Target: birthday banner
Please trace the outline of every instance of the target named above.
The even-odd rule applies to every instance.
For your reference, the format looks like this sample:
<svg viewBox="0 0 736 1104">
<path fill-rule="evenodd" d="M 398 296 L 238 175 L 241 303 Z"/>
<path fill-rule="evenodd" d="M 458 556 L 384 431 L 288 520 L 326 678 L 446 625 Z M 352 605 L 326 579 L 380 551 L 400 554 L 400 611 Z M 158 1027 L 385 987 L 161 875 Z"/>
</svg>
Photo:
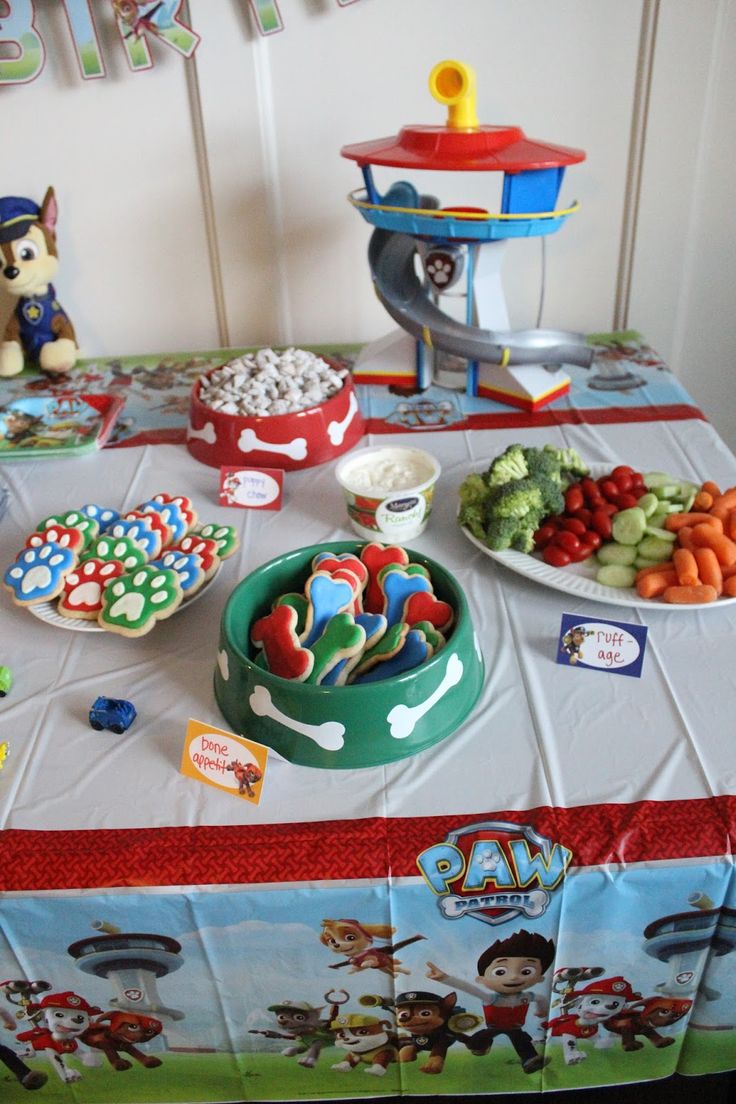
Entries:
<svg viewBox="0 0 736 1104">
<path fill-rule="evenodd" d="M 183 0 L 107 0 L 102 7 L 115 21 L 129 66 L 134 72 L 153 68 L 154 61 L 150 46 L 153 39 L 173 49 L 186 58 L 191 58 L 201 40 L 200 36 L 179 17 Z M 46 53 L 42 32 L 38 25 L 34 0 L 0 0 L 0 85 L 28 83 L 36 78 L 44 68 Z M 82 77 L 89 80 L 107 76 L 90 0 L 61 0 Z M 268 35 L 283 31 L 285 26 L 278 4 L 270 0 L 234 0 L 247 5 L 259 34 Z M 335 0 L 339 7 L 351 6 L 357 0 Z"/>
</svg>

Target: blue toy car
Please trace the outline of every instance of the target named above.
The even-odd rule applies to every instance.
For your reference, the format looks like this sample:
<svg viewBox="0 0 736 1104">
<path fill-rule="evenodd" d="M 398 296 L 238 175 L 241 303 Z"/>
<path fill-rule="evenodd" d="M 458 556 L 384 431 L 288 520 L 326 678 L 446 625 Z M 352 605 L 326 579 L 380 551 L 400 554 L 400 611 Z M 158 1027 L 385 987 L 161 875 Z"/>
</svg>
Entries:
<svg viewBox="0 0 736 1104">
<path fill-rule="evenodd" d="M 105 729 L 117 734 L 122 734 L 130 727 L 137 715 L 135 707 L 128 700 L 116 699 L 100 696 L 94 701 L 89 714 L 89 722 L 92 728 L 98 731 Z"/>
</svg>

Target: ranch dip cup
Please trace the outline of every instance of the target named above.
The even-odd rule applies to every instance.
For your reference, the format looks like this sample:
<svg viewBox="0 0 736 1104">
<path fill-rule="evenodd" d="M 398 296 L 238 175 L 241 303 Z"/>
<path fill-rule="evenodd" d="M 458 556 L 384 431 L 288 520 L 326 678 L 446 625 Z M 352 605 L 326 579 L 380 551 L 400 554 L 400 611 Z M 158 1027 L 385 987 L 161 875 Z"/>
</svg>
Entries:
<svg viewBox="0 0 736 1104">
<path fill-rule="evenodd" d="M 347 455 L 337 464 L 336 477 L 343 490 L 350 524 L 355 532 L 366 540 L 393 543 L 411 540 L 423 532 L 429 519 L 435 486 L 441 471 L 440 464 L 434 456 L 419 448 L 388 445 L 382 445 L 358 450 Z"/>
</svg>

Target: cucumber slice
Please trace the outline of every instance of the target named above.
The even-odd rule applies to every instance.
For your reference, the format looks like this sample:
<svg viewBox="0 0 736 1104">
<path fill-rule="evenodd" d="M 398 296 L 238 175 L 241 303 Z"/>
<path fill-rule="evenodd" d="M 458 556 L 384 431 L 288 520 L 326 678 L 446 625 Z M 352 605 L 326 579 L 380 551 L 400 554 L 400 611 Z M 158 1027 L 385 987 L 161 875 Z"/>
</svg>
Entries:
<svg viewBox="0 0 736 1104">
<path fill-rule="evenodd" d="M 634 586 L 636 575 L 636 569 L 632 566 L 626 566 L 618 564 L 610 564 L 601 567 L 597 572 L 596 581 L 602 585 L 620 588 L 625 588 Z"/>
<path fill-rule="evenodd" d="M 660 509 L 660 501 L 654 493 L 650 492 L 638 499 L 637 506 L 644 511 L 646 517 L 649 518 Z"/>
<path fill-rule="evenodd" d="M 647 536 L 637 545 L 637 555 L 657 561 L 669 560 L 672 554 L 673 545 L 671 541 L 660 540 L 657 536 Z"/>
<path fill-rule="evenodd" d="M 638 570 L 647 567 L 652 567 L 665 562 L 666 561 L 653 559 L 639 555 L 637 555 L 634 561 L 633 566 Z"/>
<path fill-rule="evenodd" d="M 677 498 L 679 494 L 679 484 L 674 483 L 659 485 L 653 488 L 653 493 L 660 499 L 668 500 Z"/>
<path fill-rule="evenodd" d="M 643 475 L 643 482 L 648 489 L 653 490 L 657 487 L 671 484 L 675 481 L 672 476 L 667 473 L 659 471 L 651 471 Z"/>
<path fill-rule="evenodd" d="M 596 554 L 596 558 L 601 565 L 610 565 L 629 566 L 634 563 L 637 555 L 637 548 L 633 545 L 624 545 L 613 542 L 609 542 L 600 546 Z"/>
<path fill-rule="evenodd" d="M 628 545 L 637 545 L 645 535 L 647 520 L 644 512 L 640 507 L 636 506 L 620 511 L 614 515 L 612 521 L 612 533 L 614 540 L 618 543 Z"/>
<path fill-rule="evenodd" d="M 654 537 L 660 540 L 672 543 L 676 540 L 676 534 L 666 529 L 650 524 L 646 526 L 645 531 L 646 536 Z"/>
</svg>

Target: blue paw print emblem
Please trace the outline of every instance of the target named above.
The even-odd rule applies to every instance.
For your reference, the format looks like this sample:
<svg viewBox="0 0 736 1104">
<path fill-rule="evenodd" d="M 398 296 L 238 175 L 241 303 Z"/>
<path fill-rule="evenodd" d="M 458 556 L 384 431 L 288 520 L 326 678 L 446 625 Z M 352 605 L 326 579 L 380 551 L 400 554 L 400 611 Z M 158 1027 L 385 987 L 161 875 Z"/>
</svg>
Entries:
<svg viewBox="0 0 736 1104">
<path fill-rule="evenodd" d="M 4 578 L 5 585 L 10 589 L 16 602 L 24 604 L 48 600 L 60 593 L 66 575 L 76 563 L 76 556 L 70 549 L 48 542 L 37 548 L 25 549 L 14 563 L 6 570 Z"/>
</svg>

